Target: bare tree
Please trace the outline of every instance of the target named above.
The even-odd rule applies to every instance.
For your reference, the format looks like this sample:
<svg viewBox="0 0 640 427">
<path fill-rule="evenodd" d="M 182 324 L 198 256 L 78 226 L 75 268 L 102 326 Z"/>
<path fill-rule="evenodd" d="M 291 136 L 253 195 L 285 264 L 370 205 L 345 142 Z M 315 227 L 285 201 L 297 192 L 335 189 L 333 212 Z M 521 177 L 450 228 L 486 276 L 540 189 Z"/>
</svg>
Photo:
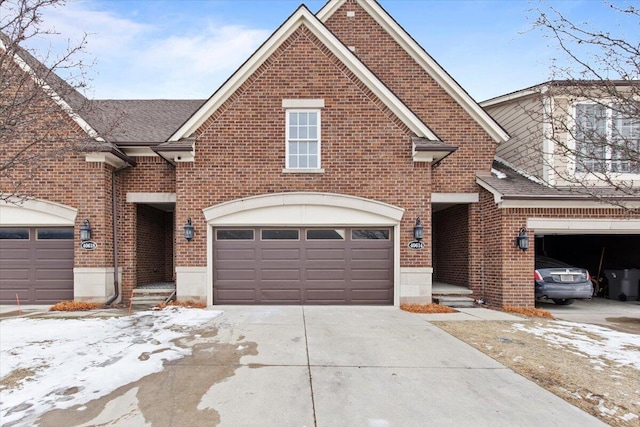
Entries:
<svg viewBox="0 0 640 427">
<path fill-rule="evenodd" d="M 85 65 L 78 57 L 85 47 L 86 37 L 75 44 L 69 41 L 66 51 L 53 55 L 51 49 L 43 52 L 26 48 L 30 41 L 54 36 L 56 32 L 43 27 L 42 17 L 47 9 L 64 6 L 64 0 L 0 0 L 0 200 L 15 200 L 16 196 L 25 196 L 25 185 L 36 172 L 43 159 L 55 159 L 82 148 L 86 144 L 96 142 L 97 135 L 92 135 L 78 127 L 70 126 L 69 118 L 79 117 L 88 106 L 87 99 L 77 91 L 85 86 Z M 65 73 L 65 79 L 60 78 L 56 73 Z"/>
<path fill-rule="evenodd" d="M 574 22 L 552 7 L 534 10 L 537 16 L 533 27 L 543 32 L 557 49 L 559 56 L 553 60 L 551 81 L 538 87 L 544 108 L 542 112 L 533 114 L 534 120 L 548 124 L 541 136 L 551 143 L 542 145 L 545 165 L 551 172 L 547 184 L 580 192 L 616 205 L 625 206 L 624 199 L 640 197 L 640 10 L 633 6 L 624 7 L 603 4 L 602 14 L 609 14 L 618 25 L 608 30 L 593 28 L 591 24 Z"/>
</svg>

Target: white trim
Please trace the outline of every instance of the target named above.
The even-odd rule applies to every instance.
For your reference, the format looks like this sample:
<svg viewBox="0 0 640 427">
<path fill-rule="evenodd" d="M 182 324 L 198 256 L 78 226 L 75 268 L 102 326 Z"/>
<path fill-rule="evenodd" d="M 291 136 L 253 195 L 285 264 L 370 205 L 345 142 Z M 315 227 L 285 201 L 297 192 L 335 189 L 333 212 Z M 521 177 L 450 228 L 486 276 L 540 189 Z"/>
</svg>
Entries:
<svg viewBox="0 0 640 427">
<path fill-rule="evenodd" d="M 554 98 L 547 95 L 543 99 L 543 121 L 542 125 L 543 133 L 543 147 L 542 172 L 543 180 L 553 186 L 556 182 L 555 177 L 555 145 L 553 137 L 553 111 L 555 107 Z"/>
<path fill-rule="evenodd" d="M 400 221 L 404 213 L 404 209 L 378 201 L 358 197 L 339 194 L 307 192 L 293 192 L 289 193 L 279 193 L 255 196 L 231 201 L 203 209 L 205 220 L 209 222 L 219 221 L 221 218 L 241 212 L 279 206 L 318 206 L 337 207 L 364 212 L 389 219 L 384 225 L 388 225 Z"/>
<path fill-rule="evenodd" d="M 29 199 L 22 201 L 16 199 L 11 203 L 0 199 L 0 226 L 74 226 L 77 215 L 77 209 L 64 205 L 44 200 L 36 199 Z"/>
<path fill-rule="evenodd" d="M 527 218 L 527 228 L 534 230 L 535 234 L 640 234 L 640 219 L 594 219 L 572 218 L 565 219 L 551 218 Z"/>
<path fill-rule="evenodd" d="M 321 168 L 312 169 L 310 168 L 305 169 L 297 168 L 292 169 L 286 168 L 282 169 L 282 173 L 291 174 L 321 174 L 325 173 L 325 169 Z"/>
<path fill-rule="evenodd" d="M 494 203 L 499 204 L 502 202 L 502 198 L 503 194 L 498 191 L 483 180 L 482 179 L 482 178 L 477 176 L 476 179 L 476 183 L 483 188 L 491 193 L 494 197 Z"/>
<path fill-rule="evenodd" d="M 491 116 L 478 105 L 464 90 L 427 52 L 374 0 L 357 0 L 358 4 L 412 57 L 451 97 L 498 143 L 507 141 L 509 136 Z M 345 0 L 332 0 L 316 14 L 323 23 L 343 4 Z"/>
<path fill-rule="evenodd" d="M 343 44 L 303 5 L 232 75 L 223 86 L 170 137 L 167 141 L 176 141 L 190 136 L 247 80 L 300 26 L 304 25 L 352 72 L 418 137 L 423 137 L 434 141 L 438 139 L 434 133 L 404 104 Z"/>
<path fill-rule="evenodd" d="M 287 109 L 285 112 L 285 170 L 288 171 L 296 170 L 305 171 L 310 170 L 312 174 L 314 171 L 323 170 L 321 167 L 322 161 L 322 145 L 321 141 L 322 127 L 321 109 Z M 296 143 L 317 143 L 317 150 L 315 154 L 317 157 L 317 163 L 315 167 L 290 167 L 290 113 L 315 113 L 316 117 L 316 138 L 308 138 L 303 139 L 299 137 L 294 139 Z"/>
<path fill-rule="evenodd" d="M 126 162 L 120 158 L 116 156 L 111 153 L 97 152 L 92 153 L 87 153 L 85 156 L 85 162 L 101 163 L 105 163 L 115 168 L 123 166 Z"/>
<path fill-rule="evenodd" d="M 203 210 L 207 224 L 207 265 L 206 280 L 208 305 L 213 305 L 213 253 L 214 227 L 243 225 L 247 226 L 274 225 L 319 226 L 327 225 L 340 226 L 350 226 L 367 225 L 393 227 L 394 233 L 394 305 L 399 305 L 401 288 L 400 287 L 400 222 L 404 213 L 404 209 L 376 201 L 352 196 L 327 193 L 284 193 L 263 195 L 236 200 L 211 207 Z"/>
<path fill-rule="evenodd" d="M 145 147 L 119 147 L 123 153 L 130 157 L 156 157 L 160 156 L 149 147 L 147 146 Z"/>
<path fill-rule="evenodd" d="M 41 79 L 31 67 L 16 53 L 13 57 L 15 63 L 32 78 L 36 85 L 43 89 L 48 96 L 79 126 L 82 130 L 97 141 L 104 142 L 105 140 L 99 136 L 98 132 L 93 128 L 79 115 L 73 111 L 71 107 L 45 80 Z M 2 46 L 4 49 L 4 44 Z"/>
<path fill-rule="evenodd" d="M 285 108 L 302 109 L 307 108 L 316 109 L 325 107 L 324 99 L 282 99 L 282 107 Z"/>
<path fill-rule="evenodd" d="M 140 203 L 144 204 L 151 203 L 176 203 L 176 193 L 165 193 L 143 192 L 128 192 L 126 195 L 126 202 L 131 203 Z"/>
<path fill-rule="evenodd" d="M 431 193 L 431 203 L 451 203 L 462 204 L 479 203 L 479 193 Z"/>
<path fill-rule="evenodd" d="M 531 95 L 538 94 L 546 88 L 537 88 L 533 89 L 526 89 L 518 91 L 503 95 L 480 102 L 479 105 L 484 108 L 511 101 L 523 98 Z"/>
</svg>

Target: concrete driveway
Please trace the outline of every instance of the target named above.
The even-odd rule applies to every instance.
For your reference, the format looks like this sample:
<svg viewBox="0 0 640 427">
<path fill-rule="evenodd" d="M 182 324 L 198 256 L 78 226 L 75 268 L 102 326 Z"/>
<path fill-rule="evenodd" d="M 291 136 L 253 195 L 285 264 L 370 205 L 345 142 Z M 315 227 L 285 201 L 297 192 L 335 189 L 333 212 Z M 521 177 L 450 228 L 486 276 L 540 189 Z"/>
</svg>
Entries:
<svg viewBox="0 0 640 427">
<path fill-rule="evenodd" d="M 557 319 L 575 322 L 588 323 L 605 326 L 624 332 L 638 334 L 640 335 L 640 301 L 620 301 L 602 298 L 594 298 L 590 300 L 576 300 L 573 304 L 565 306 L 556 305 L 552 302 L 539 302 L 535 304 L 540 308 L 547 310 Z"/>
<path fill-rule="evenodd" d="M 427 316 L 407 313 L 392 307 L 243 307 L 223 306 L 224 313 L 210 323 L 210 327 L 176 344 L 193 348 L 193 354 L 165 367 L 164 371 L 146 377 L 82 407 L 49 412 L 40 419 L 40 426 L 110 425 L 135 426 L 367 426 L 371 427 L 445 425 L 506 426 L 564 426 L 568 425 L 595 426 L 604 424 L 430 324 Z"/>
</svg>

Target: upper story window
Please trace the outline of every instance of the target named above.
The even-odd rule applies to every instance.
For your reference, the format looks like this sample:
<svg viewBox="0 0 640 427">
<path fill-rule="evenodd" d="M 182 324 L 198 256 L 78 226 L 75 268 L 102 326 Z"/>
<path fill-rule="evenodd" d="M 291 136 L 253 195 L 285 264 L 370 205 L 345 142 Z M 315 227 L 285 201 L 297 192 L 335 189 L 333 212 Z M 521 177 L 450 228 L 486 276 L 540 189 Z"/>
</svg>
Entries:
<svg viewBox="0 0 640 427">
<path fill-rule="evenodd" d="M 576 165 L 576 172 L 585 172 L 599 173 L 607 172 L 640 174 L 640 161 L 637 156 L 640 149 L 640 118 L 628 116 L 620 105 L 614 104 L 608 105 L 588 103 L 582 103 L 575 106 L 576 115 L 575 119 Z"/>
<path fill-rule="evenodd" d="M 320 169 L 320 152 L 320 109 L 292 109 L 286 111 L 286 169 Z"/>
</svg>

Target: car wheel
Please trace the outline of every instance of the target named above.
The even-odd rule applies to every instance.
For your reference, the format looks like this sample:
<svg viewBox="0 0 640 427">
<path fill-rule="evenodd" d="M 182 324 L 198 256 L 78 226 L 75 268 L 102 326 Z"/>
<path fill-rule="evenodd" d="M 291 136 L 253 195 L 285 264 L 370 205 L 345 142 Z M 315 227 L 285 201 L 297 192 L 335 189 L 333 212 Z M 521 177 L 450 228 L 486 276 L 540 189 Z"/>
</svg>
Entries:
<svg viewBox="0 0 640 427">
<path fill-rule="evenodd" d="M 553 299 L 554 303 L 558 305 L 568 305 L 573 304 L 575 300 L 571 299 Z"/>
</svg>

